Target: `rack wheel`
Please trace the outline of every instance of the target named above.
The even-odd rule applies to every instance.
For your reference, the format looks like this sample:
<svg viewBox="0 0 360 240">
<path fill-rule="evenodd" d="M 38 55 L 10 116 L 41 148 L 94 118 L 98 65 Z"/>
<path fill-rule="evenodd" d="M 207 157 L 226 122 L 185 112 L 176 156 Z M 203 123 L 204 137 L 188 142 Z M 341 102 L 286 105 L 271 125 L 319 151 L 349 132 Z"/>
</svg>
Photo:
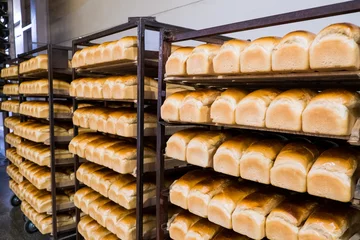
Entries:
<svg viewBox="0 0 360 240">
<path fill-rule="evenodd" d="M 27 222 L 26 220 L 24 227 L 25 231 L 29 234 L 32 234 L 38 231 L 38 230 L 34 224 L 29 220 Z"/>
<path fill-rule="evenodd" d="M 14 207 L 16 207 L 20 205 L 21 204 L 21 200 L 15 195 L 13 195 L 11 199 L 11 205 Z"/>
</svg>

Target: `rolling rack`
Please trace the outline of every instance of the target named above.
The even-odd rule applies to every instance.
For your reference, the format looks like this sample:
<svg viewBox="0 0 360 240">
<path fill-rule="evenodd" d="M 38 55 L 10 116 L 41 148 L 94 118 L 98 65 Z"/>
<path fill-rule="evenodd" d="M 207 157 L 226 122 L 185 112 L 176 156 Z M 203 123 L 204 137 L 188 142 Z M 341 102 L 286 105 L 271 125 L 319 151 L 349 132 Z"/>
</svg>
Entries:
<svg viewBox="0 0 360 240">
<path fill-rule="evenodd" d="M 252 89 L 255 88 L 267 87 L 276 85 L 277 88 L 306 87 L 314 89 L 324 88 L 325 87 L 329 88 L 337 86 L 348 87 L 355 89 L 360 87 L 360 71 L 326 72 L 275 74 L 251 75 L 225 76 L 178 77 L 165 77 L 165 64 L 170 54 L 171 44 L 182 41 L 193 40 L 212 43 L 218 42 L 220 34 L 225 34 L 280 25 L 346 14 L 360 12 L 360 1 L 350 1 L 341 3 L 292 12 L 260 18 L 204 29 L 177 33 L 170 30 L 162 30 L 159 52 L 158 101 L 158 106 L 157 110 L 160 114 L 160 109 L 165 100 L 167 83 L 184 84 L 199 87 L 243 87 Z M 157 190 L 157 239 L 168 239 L 168 233 L 166 229 L 168 208 L 168 190 L 164 185 L 164 177 L 165 173 L 164 164 L 165 143 L 166 139 L 165 132 L 165 128 L 177 125 L 183 125 L 187 123 L 169 123 L 164 121 L 159 117 L 157 133 L 157 180 L 156 184 Z M 320 138 L 327 138 L 338 139 L 338 141 L 347 141 L 350 145 L 360 146 L 360 121 L 358 119 L 350 136 L 334 136 L 285 131 L 235 125 L 207 124 L 199 124 L 189 123 L 192 125 L 222 128 L 237 128 L 255 131 L 269 131 L 277 133 L 284 133 L 292 135 L 305 135 Z M 360 198 L 360 178 L 354 194 L 353 206 L 359 208 Z M 204 41 L 203 38 L 208 38 L 208 41 Z"/>
<path fill-rule="evenodd" d="M 9 39 L 9 29 L 8 25 L 9 21 L 8 7 L 8 3 L 7 0 L 0 1 L 0 60 L 2 67 L 5 67 L 6 62 L 9 58 L 9 50 L 10 46 Z"/>
<path fill-rule="evenodd" d="M 42 99 L 49 103 L 49 115 L 47 119 L 49 121 L 50 137 L 44 144 L 49 145 L 50 151 L 51 188 L 46 190 L 51 191 L 52 199 L 52 209 L 51 213 L 52 217 L 52 232 L 49 237 L 52 239 L 67 239 L 74 236 L 75 229 L 75 225 L 58 229 L 57 222 L 57 213 L 69 211 L 74 211 L 74 206 L 62 209 L 57 209 L 56 196 L 57 189 L 73 189 L 74 185 L 61 186 L 56 184 L 56 177 L 55 179 L 56 167 L 60 165 L 56 162 L 55 153 L 56 146 L 67 145 L 70 141 L 72 137 L 57 137 L 54 132 L 55 120 L 57 117 L 54 112 L 54 99 L 63 100 L 67 100 L 71 101 L 71 97 L 69 96 L 54 93 L 53 84 L 53 79 L 60 79 L 69 82 L 71 81 L 71 72 L 68 66 L 68 61 L 71 54 L 71 47 L 66 47 L 50 44 L 48 44 L 19 55 L 18 54 L 19 64 L 24 61 L 29 59 L 40 53 L 46 53 L 48 57 L 48 69 L 37 70 L 22 74 L 19 73 L 18 77 L 19 85 L 24 81 L 33 80 L 44 78 L 48 78 L 48 95 L 36 94 L 32 95 L 20 94 L 20 103 L 27 101 L 28 98 L 35 99 Z M 26 115 L 21 115 L 21 122 L 29 120 Z M 71 115 L 66 118 L 62 117 L 60 120 L 71 121 Z M 73 165 L 75 161 L 67 162 L 67 165 Z"/>
</svg>

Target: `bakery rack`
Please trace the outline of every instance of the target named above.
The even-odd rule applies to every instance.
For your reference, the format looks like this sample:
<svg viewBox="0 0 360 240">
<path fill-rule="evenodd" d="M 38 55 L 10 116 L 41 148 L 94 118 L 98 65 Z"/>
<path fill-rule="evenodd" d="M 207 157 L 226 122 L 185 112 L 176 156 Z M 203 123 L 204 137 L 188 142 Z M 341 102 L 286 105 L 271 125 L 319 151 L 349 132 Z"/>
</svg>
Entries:
<svg viewBox="0 0 360 240">
<path fill-rule="evenodd" d="M 162 30 L 160 36 L 161 40 L 159 50 L 158 100 L 157 111 L 159 116 L 160 109 L 166 97 L 166 84 L 170 83 L 183 84 L 198 87 L 212 87 L 217 88 L 238 87 L 242 87 L 250 89 L 257 89 L 263 87 L 289 88 L 294 87 L 298 88 L 303 87 L 317 89 L 339 87 L 358 89 L 360 84 L 360 71 L 319 72 L 301 73 L 273 74 L 251 75 L 219 76 L 207 76 L 165 77 L 165 64 L 170 54 L 171 44 L 189 40 L 194 40 L 209 43 L 222 43 L 220 38 L 221 34 L 225 34 L 263 28 L 310 20 L 358 12 L 360 11 L 360 1 L 349 1 L 340 3 L 270 16 L 203 29 L 183 32 L 175 32 L 168 29 Z M 166 169 L 164 168 L 166 139 L 165 129 L 174 126 L 191 126 L 181 122 L 165 122 L 159 117 L 157 133 L 157 180 L 156 184 L 157 188 L 157 239 L 167 239 L 168 235 L 166 228 L 168 219 L 167 215 L 168 211 L 168 189 L 165 188 L 164 181 L 164 177 L 166 173 Z M 292 135 L 309 136 L 316 138 L 335 139 L 339 141 L 347 141 L 350 145 L 360 146 L 360 120 L 358 119 L 354 127 L 350 136 L 334 136 L 315 134 L 310 134 L 302 132 L 281 131 L 273 129 L 260 128 L 237 125 L 225 125 L 208 123 L 204 124 L 200 124 L 188 123 L 192 126 L 205 126 L 209 128 L 234 128 L 253 131 L 265 131 Z M 360 178 L 355 191 L 353 205 L 358 208 L 360 201 Z M 206 42 L 203 38 L 207 38 Z"/>
<path fill-rule="evenodd" d="M 20 103 L 27 101 L 29 98 L 33 100 L 44 101 L 49 103 L 49 116 L 46 120 L 49 122 L 50 136 L 44 143 L 45 145 L 49 145 L 50 151 L 50 159 L 51 181 L 50 188 L 46 189 L 51 192 L 52 198 L 52 233 L 50 234 L 52 239 L 65 239 L 71 237 L 74 233 L 75 226 L 68 228 L 58 228 L 57 223 L 57 215 L 61 212 L 70 211 L 74 211 L 74 206 L 67 206 L 64 208 L 58 208 L 58 205 L 56 201 L 56 195 L 57 189 L 73 189 L 74 187 L 73 182 L 66 184 L 66 186 L 57 184 L 55 178 L 56 168 L 60 165 L 55 157 L 55 150 L 57 146 L 63 145 L 67 145 L 72 138 L 66 137 L 57 137 L 54 132 L 55 120 L 58 116 L 54 112 L 54 99 L 71 101 L 71 97 L 54 92 L 53 83 L 53 79 L 60 79 L 66 81 L 71 81 L 71 72 L 68 66 L 68 61 L 71 54 L 71 48 L 50 44 L 48 44 L 19 55 L 18 54 L 19 64 L 41 53 L 47 54 L 48 60 L 48 64 L 47 69 L 42 69 L 36 70 L 22 74 L 19 72 L 18 79 L 19 85 L 23 82 L 36 79 L 44 78 L 48 79 L 48 95 L 30 95 L 20 94 Z M 21 114 L 21 122 L 28 121 L 29 117 Z M 71 116 L 66 116 L 60 120 L 71 121 Z M 67 165 L 73 166 L 74 162 L 73 160 L 69 159 Z M 30 140 L 23 139 L 23 141 L 28 141 Z"/>
</svg>

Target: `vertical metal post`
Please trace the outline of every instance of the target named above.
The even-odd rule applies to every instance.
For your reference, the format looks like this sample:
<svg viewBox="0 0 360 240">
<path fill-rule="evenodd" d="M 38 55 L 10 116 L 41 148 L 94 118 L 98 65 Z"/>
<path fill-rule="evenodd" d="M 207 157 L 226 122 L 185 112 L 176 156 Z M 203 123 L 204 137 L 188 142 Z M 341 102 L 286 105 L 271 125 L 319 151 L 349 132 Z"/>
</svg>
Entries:
<svg viewBox="0 0 360 240">
<path fill-rule="evenodd" d="M 160 112 L 161 114 L 161 107 L 166 97 L 166 83 L 163 81 L 165 72 L 165 64 L 170 54 L 171 50 L 171 44 L 164 39 L 166 34 L 165 29 L 161 29 L 160 34 L 159 60 L 158 65 L 158 90 L 157 113 L 157 137 L 156 152 L 157 156 L 156 167 L 156 208 L 157 234 L 157 239 L 164 239 L 164 232 L 162 228 L 163 224 L 167 222 L 167 205 L 168 199 L 162 194 L 165 188 L 164 183 L 164 174 L 165 168 L 164 159 L 165 137 L 165 126 L 160 123 L 161 119 Z"/>
<path fill-rule="evenodd" d="M 53 59 L 53 53 L 52 44 L 48 44 L 48 50 L 47 48 L 48 58 L 48 76 L 49 96 L 48 100 L 49 104 L 49 110 L 50 144 L 50 154 L 51 160 L 50 164 L 51 168 L 51 184 L 52 206 L 52 223 L 53 239 L 57 240 L 57 219 L 56 198 L 56 182 L 55 175 L 56 171 L 55 166 L 55 149 L 54 128 L 55 124 L 54 119 L 54 113 L 53 102 L 54 98 L 53 93 L 53 65 L 52 67 Z"/>
<path fill-rule="evenodd" d="M 143 136 L 144 138 L 144 70 L 145 66 L 144 61 L 145 43 L 144 41 L 145 31 L 145 26 L 144 21 L 141 17 L 138 22 L 137 30 L 138 40 L 138 53 L 137 78 L 138 82 L 137 97 L 137 164 L 136 179 L 137 183 L 136 214 L 136 239 L 141 240 L 143 237 L 143 225 L 142 227 L 143 219 L 143 173 L 144 141 Z"/>
</svg>

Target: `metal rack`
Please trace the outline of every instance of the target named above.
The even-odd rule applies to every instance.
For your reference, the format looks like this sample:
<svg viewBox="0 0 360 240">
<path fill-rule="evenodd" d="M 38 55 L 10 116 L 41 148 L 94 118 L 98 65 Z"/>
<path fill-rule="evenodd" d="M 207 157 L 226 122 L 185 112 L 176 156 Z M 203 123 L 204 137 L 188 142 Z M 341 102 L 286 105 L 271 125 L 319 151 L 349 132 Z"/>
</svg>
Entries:
<svg viewBox="0 0 360 240">
<path fill-rule="evenodd" d="M 360 11 L 360 1 L 349 1 L 341 3 L 292 12 L 223 25 L 204 29 L 184 32 L 175 32 L 168 29 L 161 31 L 159 53 L 158 98 L 157 112 L 160 113 L 160 109 L 166 97 L 166 83 L 174 83 L 202 87 L 212 87 L 219 88 L 233 86 L 239 86 L 253 89 L 280 83 L 282 88 L 301 87 L 307 87 L 315 89 L 333 87 L 337 86 L 359 88 L 360 71 L 348 72 L 324 72 L 280 74 L 252 75 L 222 76 L 178 77 L 165 77 L 165 64 L 170 54 L 171 44 L 174 43 L 189 40 L 193 40 L 211 43 L 221 43 L 220 34 L 224 34 L 286 24 L 352 13 Z M 164 161 L 165 143 L 166 139 L 165 132 L 166 127 L 185 123 L 168 123 L 163 121 L 158 114 L 157 146 L 157 239 L 166 239 L 167 235 L 166 227 L 167 221 L 168 189 L 165 188 L 164 181 L 164 177 L 166 173 L 164 166 Z M 220 127 L 239 128 L 251 130 L 278 132 L 328 138 L 333 136 L 313 134 L 306 134 L 302 132 L 298 132 L 278 131 L 270 129 L 262 129 L 243 126 L 210 124 L 197 124 L 200 125 Z M 340 140 L 347 140 L 354 145 L 359 145 L 359 121 L 353 131 L 352 136 L 340 137 L 334 137 Z M 359 190 L 355 194 L 355 200 L 360 197 Z M 206 42 L 203 38 L 207 38 Z"/>
<path fill-rule="evenodd" d="M 65 211 L 61 209 L 57 209 L 56 196 L 57 189 L 62 188 L 61 186 L 57 186 L 55 179 L 56 167 L 59 166 L 55 158 L 55 150 L 57 145 L 69 143 L 70 138 L 60 140 L 54 135 L 55 118 L 54 107 L 54 99 L 72 99 L 68 96 L 60 96 L 54 94 L 53 85 L 53 79 L 57 78 L 68 81 L 71 81 L 71 73 L 68 69 L 68 60 L 71 53 L 71 48 L 50 44 L 48 44 L 43 46 L 22 54 L 18 54 L 19 64 L 24 61 L 29 59 L 39 53 L 45 52 L 48 56 L 48 69 L 24 74 L 19 73 L 18 78 L 19 85 L 23 82 L 29 80 L 44 78 L 48 78 L 48 96 L 41 96 L 20 94 L 20 104 L 30 98 L 38 98 L 43 99 L 49 103 L 49 115 L 47 120 L 49 121 L 50 137 L 45 143 L 50 146 L 51 189 L 50 189 L 52 197 L 52 231 L 51 238 L 54 239 L 68 238 L 69 236 L 74 235 L 74 227 L 60 232 L 57 226 L 57 213 Z M 21 115 L 21 121 L 27 121 L 28 117 L 24 115 Z M 70 208 L 65 210 L 70 210 L 74 208 Z"/>
</svg>

